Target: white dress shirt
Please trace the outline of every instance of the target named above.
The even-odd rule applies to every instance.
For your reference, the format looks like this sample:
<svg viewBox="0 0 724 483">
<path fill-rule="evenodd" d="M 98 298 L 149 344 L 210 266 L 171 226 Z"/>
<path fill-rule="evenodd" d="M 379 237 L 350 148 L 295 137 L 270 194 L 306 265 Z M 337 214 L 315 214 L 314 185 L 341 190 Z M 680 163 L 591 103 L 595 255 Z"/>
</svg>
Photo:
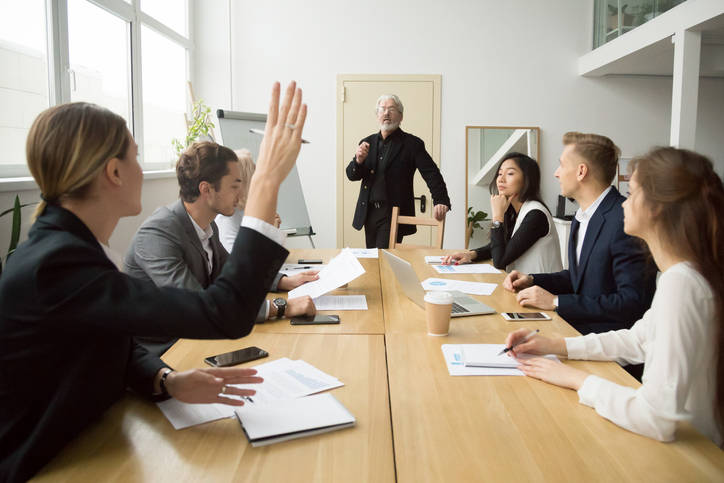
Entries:
<svg viewBox="0 0 724 483">
<path fill-rule="evenodd" d="M 210 243 L 210 239 L 213 235 L 213 230 L 210 225 L 204 230 L 198 225 L 190 214 L 188 215 L 194 227 L 198 237 L 207 256 L 207 272 L 210 276 L 213 268 L 213 263 L 214 257 L 213 250 Z"/>
<path fill-rule="evenodd" d="M 611 190 L 613 186 L 609 186 L 584 212 L 579 206 L 579 208 L 574 216 L 580 224 L 577 235 L 576 258 L 577 263 L 580 263 L 580 258 L 585 236 L 589 222 L 604 198 Z"/>
<path fill-rule="evenodd" d="M 645 362 L 642 386 L 637 389 L 622 386 L 593 375 L 587 377 L 578 393 L 580 403 L 593 407 L 601 416 L 630 431 L 663 441 L 673 441 L 677 421 L 688 421 L 696 429 L 719 446 L 724 440 L 716 422 L 715 413 L 716 366 L 716 337 L 715 302 L 709 283 L 688 263 L 679 263 L 661 274 L 651 308 L 629 329 L 565 339 L 569 359 L 601 360 L 635 364 Z"/>
</svg>

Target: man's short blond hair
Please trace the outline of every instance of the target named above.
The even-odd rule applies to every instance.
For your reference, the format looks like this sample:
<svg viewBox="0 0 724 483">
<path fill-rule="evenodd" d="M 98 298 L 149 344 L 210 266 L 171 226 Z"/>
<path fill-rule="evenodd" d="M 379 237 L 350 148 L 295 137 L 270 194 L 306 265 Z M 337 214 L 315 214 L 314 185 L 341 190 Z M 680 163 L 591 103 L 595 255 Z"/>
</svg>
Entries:
<svg viewBox="0 0 724 483">
<path fill-rule="evenodd" d="M 620 149 L 607 137 L 595 134 L 575 132 L 569 132 L 563 135 L 563 145 L 574 145 L 574 152 L 583 158 L 584 161 L 591 171 L 594 177 L 603 183 L 611 184 L 616 176 L 618 162 L 620 155 Z"/>
</svg>

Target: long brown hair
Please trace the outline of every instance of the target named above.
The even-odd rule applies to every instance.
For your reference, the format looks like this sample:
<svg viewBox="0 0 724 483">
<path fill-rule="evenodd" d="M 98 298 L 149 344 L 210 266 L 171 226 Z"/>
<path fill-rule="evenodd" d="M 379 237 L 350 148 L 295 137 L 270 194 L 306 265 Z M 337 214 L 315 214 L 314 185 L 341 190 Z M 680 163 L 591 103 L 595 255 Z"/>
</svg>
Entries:
<svg viewBox="0 0 724 483">
<path fill-rule="evenodd" d="M 122 117 L 100 106 L 83 102 L 75 102 L 52 107 L 41 113 L 34 122 L 28 135 L 26 146 L 26 153 L 28 166 L 41 191 L 43 199 L 36 208 L 34 216 L 42 215 L 47 203 L 54 204 L 69 198 L 84 198 L 92 183 L 112 158 L 124 159 L 130 144 L 126 122 Z"/>
<path fill-rule="evenodd" d="M 706 280 L 712 290 L 715 302 L 716 346 L 716 387 L 715 416 L 721 430 L 724 426 L 724 188 L 709 159 L 691 151 L 667 147 L 654 149 L 647 154 L 631 161 L 631 170 L 637 172 L 637 181 L 644 194 L 645 203 L 652 209 L 654 223 L 661 241 L 668 250 L 691 263 Z"/>
</svg>

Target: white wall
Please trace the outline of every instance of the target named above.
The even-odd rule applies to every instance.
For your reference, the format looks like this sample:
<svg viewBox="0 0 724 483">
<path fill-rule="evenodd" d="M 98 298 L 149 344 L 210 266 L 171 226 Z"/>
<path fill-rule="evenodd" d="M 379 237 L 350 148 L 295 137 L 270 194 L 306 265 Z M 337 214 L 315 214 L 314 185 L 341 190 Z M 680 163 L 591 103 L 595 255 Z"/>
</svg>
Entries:
<svg viewBox="0 0 724 483">
<path fill-rule="evenodd" d="M 569 129 L 608 135 L 621 147 L 625 157 L 643 153 L 653 144 L 668 145 L 672 78 L 646 77 L 583 78 L 578 75 L 578 58 L 592 49 L 592 2 L 576 0 L 505 0 L 450 0 L 446 2 L 415 0 L 348 2 L 317 0 L 310 2 L 279 0 L 264 2 L 241 0 L 231 3 L 231 62 L 233 110 L 266 112 L 272 83 L 277 80 L 285 84 L 293 78 L 303 89 L 309 112 L 304 138 L 310 139 L 299 158 L 299 170 L 318 248 L 336 246 L 335 190 L 338 170 L 342 170 L 353 153 L 336 160 L 336 75 L 340 73 L 442 74 L 442 108 L 441 169 L 451 195 L 453 210 L 448 216 L 445 247 L 455 248 L 464 246 L 465 202 L 465 125 L 537 126 L 541 128 L 541 165 L 544 173 L 543 192 L 545 201 L 553 206 L 559 185 L 553 176 L 561 149 L 560 138 Z M 718 159 L 719 172 L 723 171 L 724 138 L 717 131 L 724 123 L 724 82 L 719 79 L 704 79 L 700 95 L 699 120 L 707 124 L 698 131 L 699 150 Z M 214 68 L 204 72 L 195 71 L 197 95 L 206 98 L 223 95 L 229 84 Z M 206 55 L 208 47 L 197 40 L 205 33 L 220 27 L 225 19 L 196 18 L 197 57 Z M 222 10 L 228 1 L 203 2 L 205 8 Z"/>
</svg>

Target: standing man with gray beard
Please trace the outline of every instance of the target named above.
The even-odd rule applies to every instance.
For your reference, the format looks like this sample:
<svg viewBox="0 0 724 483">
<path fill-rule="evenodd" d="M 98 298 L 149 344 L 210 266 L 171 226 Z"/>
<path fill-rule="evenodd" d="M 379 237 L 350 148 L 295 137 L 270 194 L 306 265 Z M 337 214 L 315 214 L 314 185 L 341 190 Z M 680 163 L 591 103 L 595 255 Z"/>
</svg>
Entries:
<svg viewBox="0 0 724 483">
<path fill-rule="evenodd" d="M 399 126 L 403 118 L 404 106 L 395 94 L 384 94 L 377 100 L 376 110 L 380 131 L 362 140 L 358 146 L 355 156 L 346 169 L 347 178 L 352 181 L 361 181 L 360 192 L 353 221 L 353 227 L 360 231 L 364 225 L 367 248 L 388 248 L 389 244 L 391 211 L 393 206 L 398 206 L 402 216 L 415 216 L 413 183 L 415 171 L 419 170 L 432 195 L 433 203 L 433 215 L 437 221 L 443 220 L 451 207 L 445 183 L 437 166 L 425 149 L 424 143 L 420 138 L 402 131 Z M 410 235 L 416 232 L 415 225 L 400 225 L 397 242 L 401 242 L 403 236 Z"/>
</svg>

